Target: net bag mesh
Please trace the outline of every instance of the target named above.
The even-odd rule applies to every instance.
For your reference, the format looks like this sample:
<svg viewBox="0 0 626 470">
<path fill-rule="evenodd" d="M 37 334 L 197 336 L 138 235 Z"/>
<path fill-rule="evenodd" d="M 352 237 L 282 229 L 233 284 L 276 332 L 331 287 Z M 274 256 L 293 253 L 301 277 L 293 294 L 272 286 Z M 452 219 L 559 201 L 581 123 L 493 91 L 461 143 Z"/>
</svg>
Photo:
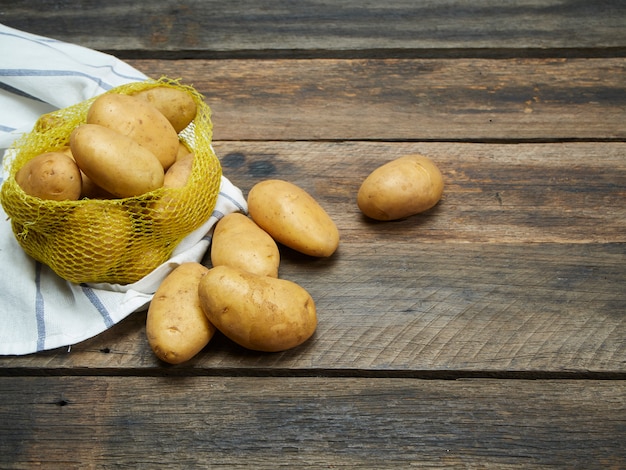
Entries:
<svg viewBox="0 0 626 470">
<path fill-rule="evenodd" d="M 45 200 L 26 194 L 16 182 L 15 175 L 26 162 L 44 152 L 59 150 L 68 146 L 71 131 L 85 121 L 88 109 L 97 97 L 82 102 L 76 105 L 41 116 L 30 133 L 25 135 L 13 144 L 14 157 L 7 162 L 7 176 L 0 193 L 0 201 L 10 220 L 15 239 L 29 256 L 47 265 L 61 277 L 75 283 L 102 283 L 127 284 L 135 282 L 169 259 L 179 242 L 209 218 L 216 204 L 221 182 L 221 166 L 211 146 L 212 131 L 211 112 L 202 95 L 193 88 L 164 77 L 159 79 L 132 83 L 112 89 L 106 93 L 132 94 L 139 91 L 159 86 L 173 87 L 183 90 L 192 96 L 197 106 L 197 114 L 192 123 L 179 134 L 179 138 L 194 154 L 193 166 L 187 183 L 182 188 L 162 188 L 134 197 L 115 199 L 81 199 L 77 201 L 61 201 Z"/>
</svg>

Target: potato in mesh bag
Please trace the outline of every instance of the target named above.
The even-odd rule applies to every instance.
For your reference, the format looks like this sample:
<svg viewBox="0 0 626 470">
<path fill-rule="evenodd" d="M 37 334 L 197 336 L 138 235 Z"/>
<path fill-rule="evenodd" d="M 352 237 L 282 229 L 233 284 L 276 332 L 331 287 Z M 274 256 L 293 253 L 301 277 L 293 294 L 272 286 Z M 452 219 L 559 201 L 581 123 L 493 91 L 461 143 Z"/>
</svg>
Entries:
<svg viewBox="0 0 626 470">
<path fill-rule="evenodd" d="M 185 184 L 174 187 L 161 187 L 136 196 L 106 199 L 46 200 L 27 194 L 17 182 L 15 177 L 20 168 L 41 153 L 67 150 L 73 130 L 86 123 L 89 108 L 98 97 L 42 116 L 35 125 L 33 131 L 19 139 L 12 147 L 13 158 L 6 162 L 8 176 L 1 189 L 0 200 L 10 219 L 15 238 L 27 254 L 48 266 L 64 279 L 77 283 L 103 283 L 128 284 L 139 280 L 168 259 L 181 240 L 207 220 L 215 207 L 221 181 L 221 166 L 211 146 L 212 128 L 210 109 L 201 94 L 191 87 L 165 77 L 158 80 L 131 83 L 113 89 L 106 93 L 132 95 L 160 88 L 184 91 L 195 103 L 196 111 L 193 121 L 178 133 L 181 143 L 194 154 L 192 169 Z"/>
</svg>

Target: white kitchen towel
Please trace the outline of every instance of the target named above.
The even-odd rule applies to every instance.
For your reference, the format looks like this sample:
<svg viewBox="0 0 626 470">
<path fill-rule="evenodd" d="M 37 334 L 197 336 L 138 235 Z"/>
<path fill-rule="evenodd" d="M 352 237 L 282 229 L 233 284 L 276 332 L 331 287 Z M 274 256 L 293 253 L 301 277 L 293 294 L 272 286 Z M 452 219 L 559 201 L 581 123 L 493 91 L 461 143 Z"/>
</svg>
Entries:
<svg viewBox="0 0 626 470">
<path fill-rule="evenodd" d="M 189 261 L 201 261 L 209 247 L 213 227 L 220 218 L 231 212 L 247 212 L 246 201 L 241 191 L 223 176 L 215 209 L 203 226 L 192 233 L 181 242 L 170 260 L 142 279 L 131 285 L 91 284 L 74 284 L 60 278 L 51 269 L 27 256 L 15 240 L 6 214 L 0 206 L 0 355 L 22 355 L 75 344 L 101 333 L 132 313 L 147 307 L 156 289 L 165 276 L 181 263 Z M 13 29 L 0 24 L 0 153 L 3 157 L 3 167 L 0 179 L 0 185 L 7 176 L 6 165 L 11 156 L 10 145 L 25 132 L 29 132 L 40 115 L 81 102 L 122 84 L 148 79 L 145 75 L 117 58 L 94 50 Z"/>
</svg>

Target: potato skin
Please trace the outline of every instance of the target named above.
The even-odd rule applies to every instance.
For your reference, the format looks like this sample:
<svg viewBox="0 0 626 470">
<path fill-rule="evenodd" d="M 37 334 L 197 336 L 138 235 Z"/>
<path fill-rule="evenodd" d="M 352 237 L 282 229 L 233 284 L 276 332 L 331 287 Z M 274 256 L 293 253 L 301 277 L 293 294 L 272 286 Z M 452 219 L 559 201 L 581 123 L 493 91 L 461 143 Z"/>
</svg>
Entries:
<svg viewBox="0 0 626 470">
<path fill-rule="evenodd" d="M 29 160 L 16 174 L 15 179 L 19 186 L 28 194 L 41 199 L 61 201 L 68 200 L 79 200 L 82 190 L 82 180 L 80 170 L 72 158 L 61 152 L 45 152 Z"/>
<path fill-rule="evenodd" d="M 271 179 L 260 182 L 253 186 L 248 195 L 248 210 L 251 217 L 257 224 L 277 241 L 295 250 L 310 256 L 323 257 L 331 256 L 337 249 L 340 237 L 339 232 L 334 222 L 330 217 L 311 195 L 296 185 L 286 181 L 275 179 Z"/>
<path fill-rule="evenodd" d="M 98 186 L 81 170 L 80 173 L 81 174 L 82 186 L 81 198 L 100 199 L 113 199 L 116 197 Z M 74 157 L 69 146 L 67 146 L 58 151 L 60 151 L 67 155 L 75 161 Z"/>
<path fill-rule="evenodd" d="M 165 173 L 163 185 L 164 187 L 175 188 L 181 188 L 185 186 L 192 172 L 193 162 L 195 156 L 193 153 L 189 153 L 184 156 L 180 157 Z"/>
<path fill-rule="evenodd" d="M 97 124 L 116 131 L 131 138 L 144 147 L 151 151 L 158 159 L 165 170 L 174 163 L 178 150 L 179 142 L 178 135 L 167 118 L 148 102 L 134 96 L 111 93 L 101 95 L 93 102 L 88 111 L 86 120 L 87 124 Z"/>
<path fill-rule="evenodd" d="M 128 197 L 137 196 L 159 188 L 163 185 L 164 171 L 158 159 L 147 149 L 129 137 L 103 126 L 92 124 L 83 124 L 75 129 L 70 135 L 70 145 L 73 156 L 81 170 L 98 186 L 117 197 Z"/>
<path fill-rule="evenodd" d="M 211 323 L 226 336 L 241 346 L 251 350 L 266 352 L 277 352 L 295 347 L 303 343 L 314 334 L 317 324 L 315 303 L 309 293 L 299 285 L 287 280 L 258 275 L 228 266 L 218 266 L 210 269 L 200 282 L 198 291 L 202 308 Z"/>
<path fill-rule="evenodd" d="M 208 268 L 194 261 L 181 264 L 170 273 L 159 286 L 148 308 L 146 324 L 146 333 L 148 341 L 154 353 L 160 360 L 172 364 L 179 364 L 189 360 L 201 351 L 210 341 L 217 329 L 209 322 L 200 305 L 198 286 L 201 278 L 208 272 Z"/>
<path fill-rule="evenodd" d="M 216 224 L 213 235 L 210 255 L 213 266 L 225 265 L 239 268 L 257 274 L 277 278 L 280 261 L 280 255 L 278 247 L 273 238 L 252 220 L 244 214 L 235 212 L 226 215 Z"/>
<path fill-rule="evenodd" d="M 190 153 L 192 153 L 192 151 L 183 141 L 179 141 L 179 144 L 176 157 L 176 161 L 177 161 L 188 155 Z"/>
<path fill-rule="evenodd" d="M 377 168 L 362 182 L 357 195 L 357 204 L 362 213 L 373 219 L 383 221 L 402 219 L 425 211 L 435 206 L 441 198 L 444 185 L 442 175 L 439 169 L 428 157 L 418 154 L 404 156 L 389 162 Z"/>
<path fill-rule="evenodd" d="M 193 161 L 195 157 L 193 153 L 188 153 L 187 155 L 178 160 L 165 172 L 163 184 L 163 188 L 183 188 L 191 176 L 193 165 Z M 162 222 L 167 223 L 171 218 L 175 216 L 176 205 L 180 197 L 178 194 L 166 193 L 152 205 L 154 220 L 158 223 Z"/>
<path fill-rule="evenodd" d="M 188 126 L 195 117 L 197 113 L 197 106 L 191 95 L 182 90 L 170 87 L 163 86 L 146 89 L 138 92 L 132 95 L 146 101 L 151 104 L 161 112 L 168 120 L 172 125 L 176 132 L 179 133 Z"/>
</svg>

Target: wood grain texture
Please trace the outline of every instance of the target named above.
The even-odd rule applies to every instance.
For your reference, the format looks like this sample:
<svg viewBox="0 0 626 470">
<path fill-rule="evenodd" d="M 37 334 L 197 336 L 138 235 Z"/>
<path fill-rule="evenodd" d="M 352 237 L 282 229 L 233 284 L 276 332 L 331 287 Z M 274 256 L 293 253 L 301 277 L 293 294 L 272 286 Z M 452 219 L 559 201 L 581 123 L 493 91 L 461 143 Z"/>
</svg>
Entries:
<svg viewBox="0 0 626 470">
<path fill-rule="evenodd" d="M 145 314 L 137 314 L 98 337 L 70 348 L 26 357 L 2 358 L 0 374 L 33 373 L 58 369 L 68 374 L 99 373 L 140 373 L 209 374 L 218 373 L 331 374 L 335 373 L 420 376 L 431 373 L 450 376 L 495 375 L 623 374 L 626 363 L 626 291 L 626 248 L 624 192 L 626 185 L 626 143 L 580 143 L 515 145 L 438 143 L 215 142 L 226 176 L 246 193 L 255 183 L 266 178 L 288 179 L 310 192 L 336 221 L 342 235 L 341 247 L 331 259 L 310 259 L 283 248 L 280 276 L 297 282 L 310 291 L 317 304 L 320 325 L 314 338 L 301 347 L 281 354 L 249 353 L 222 339 L 214 341 L 195 359 L 181 367 L 163 368 L 150 351 L 145 338 Z M 444 199 L 432 211 L 397 222 L 371 223 L 360 214 L 354 200 L 360 181 L 375 167 L 399 155 L 416 152 L 428 155 L 441 167 L 445 180 Z"/>
<path fill-rule="evenodd" d="M 484 380 L 428 381 L 406 379 L 258 378 L 219 378 L 48 377 L 44 378 L 0 378 L 0 463 L 3 468 L 23 469 L 41 465 L 47 468 L 278 468 L 282 463 L 292 468 L 406 468 L 413 466 L 436 468 L 623 468 L 626 464 L 626 451 L 623 445 L 626 410 L 624 403 L 626 384 L 622 381 L 505 381 Z"/>
<path fill-rule="evenodd" d="M 610 59 L 517 59 L 505 60 L 469 59 L 447 60 L 438 59 L 280 60 L 167 61 L 133 60 L 128 62 L 151 77 L 168 76 L 182 79 L 203 93 L 214 114 L 215 140 L 394 140 L 509 141 L 601 140 L 626 138 L 626 96 L 625 92 L 626 58 Z"/>
<path fill-rule="evenodd" d="M 137 313 L 99 336 L 72 347 L 28 356 L 2 358 L 1 375 L 62 372 L 69 375 L 90 373 L 107 374 L 203 374 L 348 375 L 465 377 L 490 375 L 506 377 L 600 375 L 607 377 L 623 377 L 626 348 L 624 341 L 626 300 L 622 291 L 624 248 L 611 256 L 606 247 L 581 251 L 561 248 L 526 249 L 495 246 L 484 250 L 415 250 L 411 259 L 405 250 L 397 250 L 406 260 L 371 257 L 369 266 L 363 259 L 346 258 L 341 270 L 303 263 L 285 271 L 283 277 L 296 281 L 309 290 L 317 303 L 319 323 L 315 336 L 301 347 L 278 354 L 263 354 L 242 350 L 219 336 L 193 360 L 180 366 L 170 367 L 156 360 L 145 339 L 145 314 Z M 386 267 L 382 270 L 373 268 L 373 262 Z M 559 256 L 563 261 L 544 261 Z"/>
<path fill-rule="evenodd" d="M 160 2 L 2 1 L 0 21 L 8 26 L 109 52 L 155 78 L 165 74 L 197 87 L 213 110 L 215 148 L 227 177 L 247 194 L 254 183 L 267 178 L 286 178 L 308 190 L 335 219 L 343 237 L 337 254 L 329 259 L 311 259 L 282 247 L 281 277 L 295 281 L 310 291 L 318 307 L 319 327 L 314 337 L 298 348 L 274 355 L 244 351 L 219 334 L 190 362 L 173 367 L 157 361 L 145 337 L 146 312 L 136 312 L 98 336 L 73 346 L 26 356 L 0 358 L 0 468 L 276 468 L 280 463 L 289 468 L 626 468 L 626 231 L 626 94 L 626 4 L 619 0 L 522 0 L 513 2 L 444 0 L 342 1 L 167 0 Z M 441 204 L 425 214 L 392 223 L 374 223 L 360 215 L 355 202 L 359 182 L 376 166 L 413 151 L 429 155 L 442 169 L 446 186 Z"/>
<path fill-rule="evenodd" d="M 626 47 L 626 8 L 620 0 L 587 1 L 567 0 L 499 2 L 494 0 L 477 0 L 470 3 L 457 0 L 433 1 L 325 1 L 309 0 L 296 2 L 285 0 L 259 3 L 251 0 L 220 1 L 188 0 L 184 2 L 170 0 L 143 4 L 112 0 L 104 3 L 93 0 L 74 1 L 70 7 L 58 0 L 46 0 L 33 3 L 24 1 L 2 2 L 2 22 L 8 26 L 114 53 L 122 57 L 140 54 L 162 57 L 168 53 L 175 57 L 254 54 L 263 56 L 360 54 L 375 55 L 407 53 L 431 55 L 469 51 L 476 55 L 488 55 L 500 49 L 522 55 L 552 49 L 561 54 L 582 49 L 587 54 L 610 48 L 623 55 Z"/>
</svg>

